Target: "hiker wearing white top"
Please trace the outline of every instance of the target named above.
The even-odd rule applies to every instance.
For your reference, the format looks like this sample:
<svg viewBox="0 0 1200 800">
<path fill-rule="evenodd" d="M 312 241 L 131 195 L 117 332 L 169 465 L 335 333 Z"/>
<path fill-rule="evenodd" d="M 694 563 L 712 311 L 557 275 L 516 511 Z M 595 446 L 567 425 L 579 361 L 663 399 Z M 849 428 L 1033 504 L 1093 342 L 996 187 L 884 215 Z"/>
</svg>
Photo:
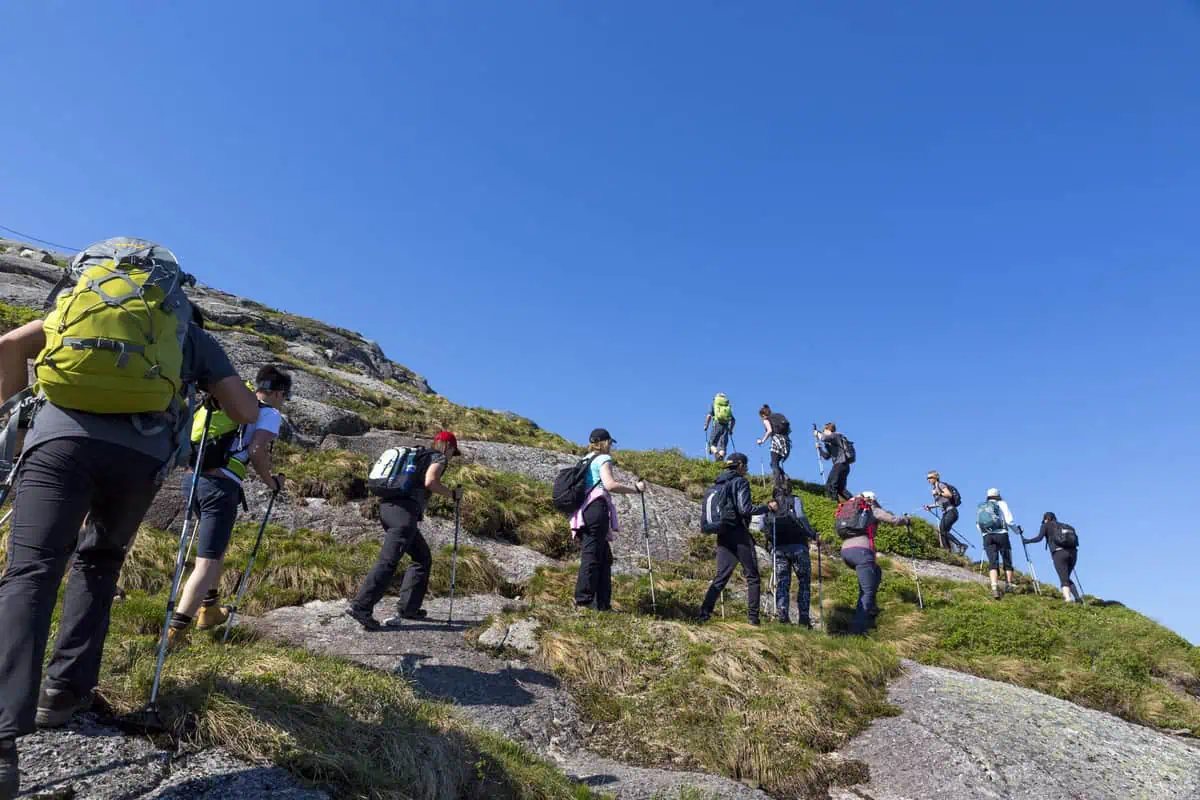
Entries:
<svg viewBox="0 0 1200 800">
<path fill-rule="evenodd" d="M 998 585 L 1000 562 L 1002 558 L 1006 577 L 1005 592 L 1012 592 L 1014 583 L 1014 571 L 1012 561 L 1012 552 L 1009 531 L 1015 529 L 1013 516 L 1007 503 L 1002 499 L 998 489 L 992 488 L 988 490 L 986 500 L 979 505 L 977 512 L 977 528 L 981 535 L 983 545 L 988 557 L 990 566 L 990 580 L 993 599 L 1000 599 L 1002 595 Z"/>
</svg>

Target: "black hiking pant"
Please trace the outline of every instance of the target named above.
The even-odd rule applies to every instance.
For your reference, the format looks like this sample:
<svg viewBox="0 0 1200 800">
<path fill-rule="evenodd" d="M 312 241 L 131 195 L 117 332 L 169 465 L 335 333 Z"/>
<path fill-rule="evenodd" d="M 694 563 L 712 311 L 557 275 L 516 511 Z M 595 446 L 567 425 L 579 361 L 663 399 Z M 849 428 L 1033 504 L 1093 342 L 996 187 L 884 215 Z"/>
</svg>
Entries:
<svg viewBox="0 0 1200 800">
<path fill-rule="evenodd" d="M 737 564 L 741 563 L 747 584 L 748 619 L 752 623 L 758 623 L 760 614 L 760 577 L 754 542 L 746 528 L 725 528 L 717 534 L 717 574 L 708 589 L 701 607 L 701 618 L 710 617 L 721 594 L 730 579 Z"/>
<path fill-rule="evenodd" d="M 608 538 L 610 527 L 608 503 L 598 500 L 591 503 L 583 513 L 584 527 L 580 530 L 581 558 L 575 589 L 575 604 L 579 607 L 592 607 L 599 611 L 611 611 L 613 553 Z"/>
<path fill-rule="evenodd" d="M 402 501 L 385 501 L 380 504 L 380 517 L 385 530 L 384 541 L 375 564 L 366 578 L 352 604 L 357 610 L 370 614 L 389 588 L 402 558 L 408 553 L 413 561 L 405 572 L 397 603 L 397 611 L 401 614 L 412 614 L 420 609 L 427 590 L 432 562 L 431 550 L 418 529 L 420 513 L 414 503 Z"/>
<path fill-rule="evenodd" d="M 1012 572 L 1013 568 L 1011 543 L 1008 533 L 991 533 L 984 535 L 982 541 L 989 560 L 989 566 L 991 570 L 999 570 L 1002 558 L 1004 570 Z"/>
<path fill-rule="evenodd" d="M 77 698 L 86 697 L 97 684 L 117 580 L 129 546 L 158 488 L 157 475 L 163 463 L 147 455 L 113 443 L 80 437 L 55 439 L 39 444 L 23 458 L 16 480 L 8 561 L 0 581 L 0 737 L 1 741 L 32 732 L 44 657 L 59 586 L 73 550 L 76 555 L 65 594 L 56 645 L 46 674 L 46 688 L 70 691 Z M 90 522 L 81 537 L 80 528 L 86 516 Z"/>
<path fill-rule="evenodd" d="M 1071 576 L 1076 564 L 1078 551 L 1070 549 L 1062 548 L 1054 551 L 1051 556 L 1062 587 L 1073 587 L 1073 582 Z"/>
<path fill-rule="evenodd" d="M 864 634 L 872 627 L 879 612 L 876 602 L 877 593 L 882 579 L 882 570 L 877 564 L 875 552 L 871 548 L 859 547 L 848 547 L 841 551 L 844 564 L 856 570 L 859 586 L 859 593 L 852 625 L 851 633 L 856 635 Z"/>
<path fill-rule="evenodd" d="M 837 463 L 832 465 L 826 482 L 826 496 L 835 502 L 850 499 L 851 495 L 847 492 L 847 481 L 851 466 L 847 463 Z"/>
<path fill-rule="evenodd" d="M 953 525 L 959 520 L 959 510 L 955 507 L 942 507 L 942 516 L 939 525 L 939 532 L 940 544 L 943 549 L 952 550 L 952 531 Z"/>
</svg>

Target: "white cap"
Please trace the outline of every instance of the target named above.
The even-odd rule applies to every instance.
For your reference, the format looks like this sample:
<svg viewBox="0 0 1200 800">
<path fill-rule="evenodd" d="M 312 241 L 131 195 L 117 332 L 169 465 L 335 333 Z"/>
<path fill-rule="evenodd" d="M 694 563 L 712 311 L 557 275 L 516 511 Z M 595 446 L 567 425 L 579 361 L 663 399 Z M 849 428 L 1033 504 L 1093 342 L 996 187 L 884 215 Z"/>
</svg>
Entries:
<svg viewBox="0 0 1200 800">
<path fill-rule="evenodd" d="M 1000 492 L 998 488 L 990 488 L 987 492 L 987 497 L 990 499 L 999 499 L 1001 496 Z"/>
<path fill-rule="evenodd" d="M 877 498 L 876 494 L 872 491 L 867 491 L 862 492 L 862 497 L 866 499 L 874 502 Z"/>
</svg>

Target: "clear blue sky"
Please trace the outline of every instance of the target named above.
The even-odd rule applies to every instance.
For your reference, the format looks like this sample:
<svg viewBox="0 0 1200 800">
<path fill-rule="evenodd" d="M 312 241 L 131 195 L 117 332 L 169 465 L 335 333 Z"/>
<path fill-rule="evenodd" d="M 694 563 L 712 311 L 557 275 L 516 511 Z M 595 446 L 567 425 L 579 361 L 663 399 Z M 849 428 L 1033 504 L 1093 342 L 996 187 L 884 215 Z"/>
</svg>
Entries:
<svg viewBox="0 0 1200 800">
<path fill-rule="evenodd" d="M 1200 12 L 1193 3 L 1096 0 L 762 2 L 88 3 L 8 3 L 4 17 L 1 224 L 73 246 L 124 233 L 168 244 L 205 283 L 362 331 L 456 402 L 515 410 L 578 441 L 595 425 L 609 426 L 624 446 L 700 448 L 704 407 L 717 389 L 732 396 L 747 446 L 763 400 L 788 414 L 801 435 L 789 472 L 816 479 L 806 428 L 833 418 L 859 445 L 851 489 L 873 488 L 894 509 L 913 509 L 926 500 L 925 470 L 938 467 L 973 507 L 990 485 L 999 486 L 1028 529 L 1050 508 L 1081 531 L 1080 575 L 1087 591 L 1123 601 L 1200 642 L 1197 578 L 1197 266 L 1200 262 Z M 1037 550 L 1040 575 L 1053 575 L 1047 556 Z"/>
</svg>

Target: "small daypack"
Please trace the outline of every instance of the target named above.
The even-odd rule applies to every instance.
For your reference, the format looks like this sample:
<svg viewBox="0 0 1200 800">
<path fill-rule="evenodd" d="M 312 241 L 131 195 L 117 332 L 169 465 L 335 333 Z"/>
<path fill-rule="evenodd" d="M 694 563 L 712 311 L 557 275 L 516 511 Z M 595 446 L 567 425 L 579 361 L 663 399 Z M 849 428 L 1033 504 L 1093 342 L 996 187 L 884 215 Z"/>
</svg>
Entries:
<svg viewBox="0 0 1200 800">
<path fill-rule="evenodd" d="M 787 418 L 782 413 L 774 412 L 768 418 L 770 422 L 773 434 L 785 436 L 790 436 L 790 424 Z"/>
<path fill-rule="evenodd" d="M 562 513 L 570 516 L 580 509 L 586 500 L 589 492 L 588 479 L 591 463 L 597 457 L 593 454 L 562 470 L 557 473 L 552 486 L 552 501 L 555 508 Z"/>
<path fill-rule="evenodd" d="M 868 535 L 871 528 L 875 523 L 875 518 L 869 503 L 859 498 L 853 498 L 839 504 L 835 513 L 835 530 L 839 536 L 843 540 L 855 537 Z"/>
<path fill-rule="evenodd" d="M 855 463 L 856 459 L 856 450 L 853 442 L 843 435 L 841 437 L 841 442 L 846 463 L 851 464 Z"/>
<path fill-rule="evenodd" d="M 220 408 L 213 410 L 206 404 L 201 404 L 193 415 L 190 436 L 191 445 L 188 464 L 192 467 L 204 471 L 222 468 L 227 468 L 241 479 L 245 480 L 247 469 L 244 463 L 230 456 L 242 448 L 245 427 L 235 422 Z M 198 466 L 199 444 L 205 433 L 206 424 L 208 429 L 205 444 L 203 460 Z M 254 392 L 254 385 L 246 381 L 247 388 Z M 266 404 L 259 401 L 259 409 L 264 408 Z"/>
<path fill-rule="evenodd" d="M 369 492 L 384 499 L 392 499 L 410 495 L 414 490 L 424 486 L 425 474 L 431 462 L 432 450 L 417 446 L 411 447 L 403 446 L 388 448 L 378 457 L 369 471 L 366 483 Z"/>
<path fill-rule="evenodd" d="M 733 416 L 731 405 L 727 397 L 724 393 L 718 393 L 714 399 L 712 408 L 714 420 L 722 425 L 727 424 L 732 420 Z"/>
<path fill-rule="evenodd" d="M 38 390 L 59 407 L 100 414 L 142 414 L 164 412 L 182 405 L 183 344 L 192 310 L 182 286 L 191 280 L 168 249 L 141 239 L 114 238 L 89 247 L 76 255 L 63 280 L 74 281 L 74 287 L 60 293 L 44 322 L 45 344 L 35 363 Z"/>
<path fill-rule="evenodd" d="M 1007 524 L 999 504 L 992 500 L 986 500 L 977 506 L 977 525 L 983 533 L 1002 533 L 1007 531 Z"/>
<path fill-rule="evenodd" d="M 1060 548 L 1073 549 L 1077 549 L 1079 545 L 1079 541 L 1076 531 L 1073 526 L 1059 521 L 1055 523 L 1055 528 L 1053 534 L 1053 544 Z"/>
<path fill-rule="evenodd" d="M 951 493 L 951 505 L 956 508 L 960 506 L 962 502 L 961 496 L 958 490 L 954 486 L 947 483 L 945 484 L 945 488 L 949 489 Z"/>
<path fill-rule="evenodd" d="M 702 503 L 701 516 L 701 532 L 712 534 L 720 532 L 723 528 L 736 525 L 738 521 L 738 516 L 732 490 L 732 480 L 710 486 L 705 492 Z"/>
</svg>

